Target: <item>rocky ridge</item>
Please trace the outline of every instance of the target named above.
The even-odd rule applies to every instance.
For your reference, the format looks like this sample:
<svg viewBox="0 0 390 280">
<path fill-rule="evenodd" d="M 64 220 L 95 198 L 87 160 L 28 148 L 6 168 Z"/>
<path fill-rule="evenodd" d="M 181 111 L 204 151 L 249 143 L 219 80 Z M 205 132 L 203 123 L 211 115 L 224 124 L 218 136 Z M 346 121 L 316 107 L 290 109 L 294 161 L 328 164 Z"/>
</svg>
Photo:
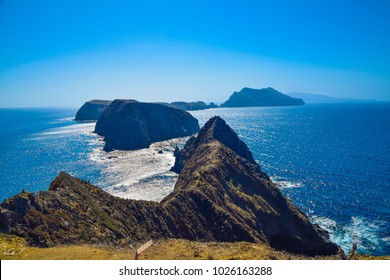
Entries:
<svg viewBox="0 0 390 280">
<path fill-rule="evenodd" d="M 153 238 L 179 238 L 204 241 L 224 241 L 228 242 L 243 241 L 268 244 L 274 248 L 311 256 L 336 254 L 340 249 L 326 238 L 326 232 L 317 226 L 310 223 L 306 215 L 302 212 L 286 198 L 282 194 L 256 163 L 247 147 L 221 118 L 215 116 L 200 130 L 197 136 L 190 139 L 183 150 L 176 153 L 178 157 L 177 167 L 180 174 L 173 192 L 159 203 L 143 201 L 128 200 L 112 196 L 87 182 L 62 173 L 54 180 L 48 191 L 42 191 L 35 194 L 24 192 L 3 202 L 0 207 L 0 228 L 2 232 L 15 234 L 26 238 L 31 244 L 41 246 L 50 246 L 62 244 L 99 244 L 122 245 L 143 241 Z"/>
</svg>

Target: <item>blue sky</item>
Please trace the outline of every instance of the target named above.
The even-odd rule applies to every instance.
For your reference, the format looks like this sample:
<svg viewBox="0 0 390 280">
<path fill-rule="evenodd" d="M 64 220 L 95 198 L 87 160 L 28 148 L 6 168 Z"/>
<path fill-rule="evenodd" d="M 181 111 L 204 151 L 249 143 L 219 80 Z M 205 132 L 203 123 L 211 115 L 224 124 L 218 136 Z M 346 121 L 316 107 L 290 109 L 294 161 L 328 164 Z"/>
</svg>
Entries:
<svg viewBox="0 0 390 280">
<path fill-rule="evenodd" d="M 167 101 L 184 100 L 225 101 L 231 93 L 245 86 L 259 88 L 271 86 L 285 93 L 295 91 L 325 94 L 329 96 L 384 100 L 390 100 L 390 1 L 332 1 L 297 0 L 187 1 L 127 1 L 123 0 L 95 1 L 0 0 L 0 107 L 64 106 L 77 107 L 87 100 L 98 98 L 102 99 L 131 98 L 143 101 Z"/>
</svg>

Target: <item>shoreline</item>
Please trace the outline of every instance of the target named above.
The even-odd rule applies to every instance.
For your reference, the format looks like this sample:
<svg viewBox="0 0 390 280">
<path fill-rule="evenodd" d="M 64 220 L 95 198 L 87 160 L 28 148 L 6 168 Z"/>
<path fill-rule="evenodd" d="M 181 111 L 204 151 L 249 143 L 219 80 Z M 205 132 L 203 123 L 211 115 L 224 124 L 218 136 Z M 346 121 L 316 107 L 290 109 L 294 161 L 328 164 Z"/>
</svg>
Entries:
<svg viewBox="0 0 390 280">
<path fill-rule="evenodd" d="M 291 189 L 289 190 L 289 186 L 287 183 L 287 191 L 290 192 L 295 191 L 295 189 L 299 191 L 299 185 L 300 183 L 293 180 L 290 181 L 296 184 L 291 184 Z M 347 221 L 346 222 L 345 224 L 340 223 L 341 228 L 342 227 L 347 226 L 351 223 Z M 304 212 L 310 216 L 314 215 L 311 213 L 309 213 L 306 208 Z M 58 131 L 59 130 L 65 127 L 61 126 L 58 127 Z M 379 238 L 383 238 L 381 239 L 387 238 L 382 236 L 379 236 Z M 76 125 L 79 123 L 73 123 L 70 125 Z M 203 112 L 196 112 L 193 114 L 201 113 Z M 45 190 L 46 185 L 45 187 L 44 185 L 42 189 Z M 110 192 L 112 194 L 116 196 L 118 196 L 114 193 Z M 214 108 L 213 110 L 209 110 L 212 111 L 217 111 Z M 102 187 L 102 189 L 107 190 L 106 188 Z M 277 180 L 273 180 L 274 182 L 278 182 Z M 102 185 L 98 183 L 97 183 L 100 187 Z M 69 120 L 69 118 L 64 118 L 67 120 Z M 367 219 L 366 219 L 366 221 L 371 221 Z M 369 248 L 368 248 L 368 250 L 373 250 Z M 309 107 L 314 107 L 315 106 L 311 106 Z M 330 217 L 328 216 L 323 216 L 326 217 Z M 216 109 L 219 110 L 221 110 L 222 109 Z M 238 110 L 234 110 L 232 111 L 236 111 Z M 384 241 L 382 242 L 386 242 L 388 241 Z M 315 215 L 318 213 L 313 214 Z M 360 247 L 361 248 L 360 246 L 358 249 L 358 251 Z M 353 105 L 352 103 L 351 107 Z M 227 110 L 225 109 L 223 109 L 223 110 Z M 6 199 L 6 198 L 7 197 L 3 198 Z M 357 218 L 359 218 L 358 215 Z M 303 187 L 305 186 L 300 186 Z M 357 216 L 352 216 L 355 217 Z M 308 107 L 310 106 L 306 106 Z M 323 107 L 322 105 L 321 107 Z M 349 105 L 348 107 L 350 107 Z M 215 113 L 217 112 L 213 112 Z M 52 130 L 51 128 L 50 130 Z M 283 178 L 282 180 L 284 180 Z M 322 207 L 321 209 L 323 209 Z M 374 220 L 373 222 L 375 222 Z M 341 104 L 340 105 L 341 107 Z"/>
</svg>

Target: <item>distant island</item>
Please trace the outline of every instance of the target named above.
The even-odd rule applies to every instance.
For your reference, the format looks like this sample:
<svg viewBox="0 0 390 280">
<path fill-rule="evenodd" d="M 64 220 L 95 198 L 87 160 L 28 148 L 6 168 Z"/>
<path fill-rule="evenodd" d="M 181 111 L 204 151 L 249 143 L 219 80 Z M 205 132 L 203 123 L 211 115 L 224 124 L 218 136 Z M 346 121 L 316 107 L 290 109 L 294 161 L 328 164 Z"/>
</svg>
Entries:
<svg viewBox="0 0 390 280">
<path fill-rule="evenodd" d="M 134 100 L 114 100 L 107 108 L 100 117 L 96 123 L 95 132 L 104 137 L 105 144 L 104 151 L 112 151 L 113 149 L 126 150 L 134 150 L 149 147 L 152 143 L 195 134 L 199 129 L 198 121 L 192 115 L 185 111 L 177 109 L 160 104 L 139 102 Z"/>
<path fill-rule="evenodd" d="M 187 111 L 203 110 L 213 108 L 218 108 L 218 107 L 215 103 L 211 102 L 208 106 L 205 102 L 202 101 L 190 102 L 176 101 L 178 102 L 164 103 L 158 103 L 171 107 Z"/>
<path fill-rule="evenodd" d="M 74 120 L 82 122 L 90 122 L 97 121 L 106 108 L 110 105 L 112 101 L 104 100 L 92 100 L 86 102 L 81 106 L 77 112 Z M 191 102 L 177 101 L 169 103 L 165 102 L 156 102 L 156 104 L 161 104 L 170 107 L 187 111 L 201 110 L 213 108 L 218 108 L 218 105 L 212 102 L 208 106 L 205 102 L 201 101 Z M 132 101 L 139 102 L 134 100 Z"/>
<path fill-rule="evenodd" d="M 84 104 L 77 112 L 75 118 L 76 121 L 96 121 L 108 106 L 110 105 L 111 101 L 103 100 L 92 100 L 84 103 Z"/>
<path fill-rule="evenodd" d="M 318 103 L 348 103 L 369 102 L 375 102 L 375 100 L 351 99 L 353 98 L 340 98 L 332 97 L 325 95 L 321 94 L 303 93 L 295 92 L 291 92 L 289 93 L 288 93 L 291 97 L 303 99 L 305 103 L 311 104 Z"/>
<path fill-rule="evenodd" d="M 252 107 L 275 106 L 293 106 L 304 105 L 305 103 L 302 99 L 298 98 L 294 98 L 284 94 L 270 87 L 266 88 L 258 89 L 254 89 L 245 87 L 240 92 L 235 92 L 230 96 L 228 100 L 221 105 L 221 107 Z"/>
</svg>

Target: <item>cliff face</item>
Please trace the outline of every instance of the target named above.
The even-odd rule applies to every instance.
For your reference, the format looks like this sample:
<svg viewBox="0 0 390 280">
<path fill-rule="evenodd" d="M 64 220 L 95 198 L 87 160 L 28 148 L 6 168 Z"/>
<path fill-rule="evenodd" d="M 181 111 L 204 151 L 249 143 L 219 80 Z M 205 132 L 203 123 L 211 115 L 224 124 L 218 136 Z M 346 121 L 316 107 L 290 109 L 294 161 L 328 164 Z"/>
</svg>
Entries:
<svg viewBox="0 0 390 280">
<path fill-rule="evenodd" d="M 293 98 L 278 91 L 272 88 L 268 87 L 269 88 L 258 89 L 244 88 L 239 92 L 235 92 L 230 96 L 228 100 L 221 105 L 221 107 L 251 107 L 274 106 L 290 106 L 303 105 L 305 104 L 303 100 L 299 98 Z"/>
<path fill-rule="evenodd" d="M 132 100 L 114 100 L 104 112 L 96 123 L 95 132 L 105 137 L 105 150 L 108 151 L 113 149 L 128 150 L 147 148 L 151 143 L 181 137 L 192 135 L 199 130 L 199 125 L 197 120 L 191 115 L 184 111 L 172 108 L 159 104 L 136 102 Z"/>
<path fill-rule="evenodd" d="M 42 191 L 35 194 L 24 192 L 4 201 L 0 208 L 0 231 L 10 233 L 25 237 L 30 244 L 42 247 L 64 244 L 94 244 L 123 245 L 143 240 L 147 237 L 159 237 L 164 228 L 159 226 L 160 206 L 156 203 L 152 202 L 127 200 L 112 196 L 95 186 L 62 172 L 51 184 L 48 191 Z M 152 231 L 148 229 L 159 229 Z"/>
<path fill-rule="evenodd" d="M 75 118 L 76 121 L 96 121 L 108 106 L 110 105 L 111 101 L 101 100 L 90 100 L 92 101 L 85 102 L 83 106 L 77 111 Z"/>
<path fill-rule="evenodd" d="M 338 250 L 337 246 L 326 239 L 326 232 L 318 227 L 310 223 L 306 215 L 302 212 L 285 197 L 255 162 L 246 144 L 242 142 L 231 128 L 220 117 L 214 117 L 201 129 L 196 138 L 192 137 L 177 155 L 175 166 L 180 173 L 174 192 L 162 201 L 163 206 L 170 208 L 174 208 L 179 220 L 192 220 L 192 228 L 208 228 L 212 230 L 204 232 L 210 234 L 207 238 L 222 241 L 238 241 L 265 242 L 278 249 L 283 249 L 291 252 L 309 255 L 322 255 L 333 254 Z M 179 211 L 181 203 L 185 203 L 194 209 L 191 211 Z M 200 217 L 187 214 L 189 213 L 202 213 Z"/>
<path fill-rule="evenodd" d="M 44 246 L 59 244 L 90 243 L 127 244 L 152 238 L 172 237 L 207 241 L 245 241 L 268 244 L 275 248 L 307 255 L 328 255 L 338 253 L 339 247 L 325 239 L 326 232 L 309 222 L 308 218 L 279 191 L 255 162 L 248 148 L 226 124 L 221 118 L 215 116 L 199 131 L 198 136 L 190 139 L 183 150 L 177 153 L 180 174 L 173 192 L 159 203 L 142 201 L 126 200 L 112 196 L 82 180 L 73 178 L 62 172 L 51 185 L 49 191 L 30 194 L 25 192 L 3 202 L 0 208 L 0 227 L 1 231 L 25 237 L 33 244 Z"/>
</svg>

